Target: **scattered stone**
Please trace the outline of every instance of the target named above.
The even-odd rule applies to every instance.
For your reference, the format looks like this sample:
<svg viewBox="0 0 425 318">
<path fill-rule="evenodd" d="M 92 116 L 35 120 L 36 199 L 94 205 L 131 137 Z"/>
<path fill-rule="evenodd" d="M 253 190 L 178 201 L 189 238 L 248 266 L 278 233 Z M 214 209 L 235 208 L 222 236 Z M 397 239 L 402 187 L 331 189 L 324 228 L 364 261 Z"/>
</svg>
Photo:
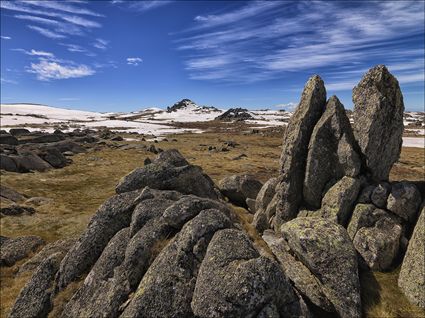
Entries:
<svg viewBox="0 0 425 318">
<path fill-rule="evenodd" d="M 411 222 L 411 223 L 415 221 L 419 207 L 421 203 L 421 195 L 418 189 L 413 183 L 405 182 L 394 183 L 392 187 L 391 192 L 388 197 L 387 204 L 387 208 L 392 212 L 403 218 L 405 220 Z"/>
<path fill-rule="evenodd" d="M 391 190 L 391 186 L 388 183 L 384 182 L 380 182 L 374 189 L 371 195 L 371 202 L 376 206 L 380 208 L 386 208 L 387 199 L 389 194 Z"/>
<path fill-rule="evenodd" d="M 345 176 L 355 177 L 360 173 L 361 163 L 360 157 L 356 150 L 356 144 L 350 123 L 343 106 L 336 96 L 332 96 L 327 103 L 325 111 L 316 125 L 313 130 L 309 144 L 303 191 L 303 197 L 305 202 L 310 206 L 314 208 L 320 208 L 324 191 Z"/>
<path fill-rule="evenodd" d="M 368 71 L 359 83 L 353 90 L 353 97 L 354 109 L 353 113 L 354 125 L 354 134 L 365 158 L 366 163 L 372 178 L 377 181 L 388 180 L 390 171 L 394 163 L 398 160 L 401 150 L 402 144 L 404 103 L 402 94 L 397 80 L 387 69 L 384 65 L 378 65 Z"/>
<path fill-rule="evenodd" d="M 27 129 L 23 128 L 11 128 L 9 131 L 9 132 L 11 135 L 16 137 L 29 135 L 30 133 L 31 132 Z"/>
<path fill-rule="evenodd" d="M 418 221 L 416 225 L 405 256 L 401 268 L 398 281 L 398 284 L 409 300 L 414 304 L 422 308 L 425 308 L 425 239 L 424 241 L 425 233 L 425 204 L 420 213 Z"/>
<path fill-rule="evenodd" d="M 340 317 L 362 317 L 360 293 L 360 287 L 356 252 L 346 231 L 343 227 L 329 220 L 311 217 L 307 218 L 299 217 L 282 225 L 281 232 L 291 251 L 310 271 L 313 275 L 319 278 L 320 282 L 323 286 L 323 292 L 327 298 L 332 304 Z"/>
<path fill-rule="evenodd" d="M 249 157 L 245 154 L 240 154 L 242 155 L 239 155 L 231 159 L 232 160 L 238 160 Z"/>
<path fill-rule="evenodd" d="M 247 198 L 246 201 L 246 205 L 249 211 L 253 214 L 255 214 L 255 209 L 256 201 L 255 199 Z"/>
<path fill-rule="evenodd" d="M 44 240 L 37 236 L 25 236 L 14 238 L 7 238 L 2 236 L 0 254 L 0 266 L 12 266 L 18 261 L 27 257 L 31 253 L 36 251 L 39 247 L 45 243 Z"/>
<path fill-rule="evenodd" d="M 9 134 L 0 134 L 0 144 L 11 145 L 18 145 L 19 142 L 18 141 L 15 137 Z"/>
<path fill-rule="evenodd" d="M 308 150 L 308 146 L 313 129 L 325 109 L 326 101 L 326 92 L 323 81 L 319 76 L 315 75 L 309 79 L 304 88 L 299 105 L 292 116 L 284 134 L 280 168 L 281 173 L 279 177 L 279 182 L 276 191 L 278 197 L 277 200 L 276 215 L 274 221 L 274 228 L 279 229 L 281 224 L 296 217 L 302 198 L 302 190 L 305 174 L 305 168 Z"/>
<path fill-rule="evenodd" d="M 223 179 L 219 182 L 218 186 L 222 194 L 228 198 L 230 202 L 240 206 L 247 207 L 246 200 L 248 198 L 252 199 L 256 199 L 258 193 L 262 187 L 262 183 L 255 179 L 255 177 L 251 175 L 246 174 L 244 175 L 234 175 Z"/>
<path fill-rule="evenodd" d="M 348 177 L 344 177 L 330 188 L 323 198 L 322 202 L 321 215 L 322 217 L 327 218 L 341 225 L 346 226 L 351 216 L 354 206 L 357 197 L 360 190 L 361 183 L 359 179 Z"/>
<path fill-rule="evenodd" d="M 124 140 L 123 137 L 119 136 L 116 136 L 110 139 L 113 141 L 123 141 Z"/>
<path fill-rule="evenodd" d="M 32 197 L 25 201 L 25 204 L 33 205 L 35 206 L 39 206 L 51 203 L 53 200 L 54 199 L 43 197 Z"/>
<path fill-rule="evenodd" d="M 25 206 L 17 205 L 18 204 L 13 204 L 7 207 L 1 207 L 0 210 L 0 214 L 4 216 L 10 216 L 27 215 L 31 215 L 35 213 L 36 212 L 34 208 Z"/>
<path fill-rule="evenodd" d="M 152 163 L 152 160 L 151 159 L 147 157 L 148 158 L 145 158 L 144 162 L 144 166 L 146 166 Z"/>
<path fill-rule="evenodd" d="M 3 185 L 0 185 L 0 197 L 8 199 L 14 202 L 20 202 L 25 200 L 26 198 L 26 196 L 22 194 L 21 194 L 14 190 L 10 188 Z"/>
</svg>

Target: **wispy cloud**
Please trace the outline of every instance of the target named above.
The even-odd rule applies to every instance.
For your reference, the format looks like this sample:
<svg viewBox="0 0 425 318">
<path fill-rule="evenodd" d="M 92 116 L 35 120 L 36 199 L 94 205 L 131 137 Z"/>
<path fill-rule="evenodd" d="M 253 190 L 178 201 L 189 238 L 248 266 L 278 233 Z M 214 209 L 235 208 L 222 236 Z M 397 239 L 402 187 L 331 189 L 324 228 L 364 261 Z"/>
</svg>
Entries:
<svg viewBox="0 0 425 318">
<path fill-rule="evenodd" d="M 182 33 L 175 34 L 177 47 L 185 59 L 185 64 L 191 79 L 237 82 L 252 82 L 290 76 L 295 72 L 304 72 L 310 74 L 314 72 L 328 72 L 332 69 L 337 70 L 328 76 L 333 89 L 345 90 L 354 78 L 359 79 L 359 73 L 351 74 L 346 73 L 368 68 L 374 64 L 382 63 L 399 66 L 392 68 L 401 79 L 418 82 L 422 77 L 424 48 L 418 44 L 417 38 L 424 35 L 424 2 L 418 1 L 383 2 L 358 2 L 349 4 L 342 2 L 304 1 L 294 2 L 270 1 L 272 2 L 255 1 L 240 4 L 239 8 L 219 14 L 196 16 L 193 27 Z M 399 50 L 403 43 L 407 46 L 414 43 L 414 49 Z"/>
<path fill-rule="evenodd" d="M 154 0 L 134 1 L 112 0 L 110 4 L 121 6 L 119 7 L 129 9 L 133 11 L 143 12 L 155 9 L 166 5 L 174 1 L 170 0 Z"/>
<path fill-rule="evenodd" d="M 95 74 L 95 71 L 90 67 L 83 64 L 74 66 L 75 65 L 64 65 L 57 62 L 50 61 L 46 60 L 40 60 L 39 63 L 31 63 L 31 67 L 28 71 L 29 73 L 33 73 L 37 75 L 37 79 L 43 81 L 62 79 L 76 78 L 89 76 Z"/>
<path fill-rule="evenodd" d="M 6 40 L 11 40 L 11 37 L 9 36 L 1 36 L 0 35 L 1 39 Z"/>
<path fill-rule="evenodd" d="M 288 103 L 284 103 L 275 105 L 274 107 L 286 110 L 287 111 L 291 111 L 295 110 L 298 105 L 298 103 L 290 102 Z"/>
<path fill-rule="evenodd" d="M 32 49 L 30 50 L 32 51 L 28 51 L 24 49 L 19 48 L 17 49 L 11 49 L 12 51 L 16 51 L 24 53 L 31 56 L 36 56 L 40 57 L 53 58 L 54 56 L 54 54 L 49 52 L 44 51 L 40 51 Z"/>
<path fill-rule="evenodd" d="M 3 78 L 2 76 L 0 79 L 1 80 L 1 84 L 18 84 L 18 82 L 13 80 Z"/>
<path fill-rule="evenodd" d="M 32 25 L 31 29 L 41 34 L 54 39 L 63 38 L 69 35 L 83 35 L 85 32 L 84 28 L 98 28 L 102 26 L 99 22 L 95 21 L 91 18 L 96 18 L 104 16 L 95 12 L 66 3 L 53 1 L 34 1 L 1 1 L 0 5 L 2 9 L 13 11 L 22 13 L 14 15 L 15 18 L 30 21 L 33 23 L 45 25 L 42 29 L 39 25 Z M 83 15 L 91 15 L 89 19 Z"/>
<path fill-rule="evenodd" d="M 93 44 L 94 47 L 102 50 L 106 50 L 108 47 L 109 41 L 99 38 L 97 38 Z"/>
<path fill-rule="evenodd" d="M 139 64 L 143 62 L 143 59 L 139 57 L 128 57 L 126 60 L 128 65 L 138 66 Z"/>
</svg>

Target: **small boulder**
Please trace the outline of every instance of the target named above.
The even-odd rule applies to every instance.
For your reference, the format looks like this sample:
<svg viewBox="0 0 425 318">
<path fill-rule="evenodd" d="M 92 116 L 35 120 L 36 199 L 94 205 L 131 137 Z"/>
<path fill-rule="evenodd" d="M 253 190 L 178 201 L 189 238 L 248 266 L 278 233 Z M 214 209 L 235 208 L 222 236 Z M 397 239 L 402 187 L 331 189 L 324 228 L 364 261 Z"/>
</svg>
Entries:
<svg viewBox="0 0 425 318">
<path fill-rule="evenodd" d="M 327 218 L 344 226 L 346 226 L 351 216 L 352 211 L 357 197 L 360 190 L 361 182 L 359 179 L 349 177 L 345 176 L 333 186 L 330 188 L 323 198 L 322 202 L 321 215 L 322 217 Z"/>
<path fill-rule="evenodd" d="M 9 145 L 18 145 L 19 143 L 19 141 L 13 136 L 9 134 L 0 134 L 0 144 Z"/>
<path fill-rule="evenodd" d="M 236 175 L 224 178 L 219 182 L 218 186 L 222 194 L 228 198 L 230 202 L 243 207 L 247 207 L 246 200 L 247 198 L 254 199 L 258 196 L 257 195 L 262 187 L 262 183 L 257 180 L 254 176 L 246 174 L 242 175 Z"/>
<path fill-rule="evenodd" d="M 255 209 L 255 213 L 253 221 L 253 225 L 260 233 L 269 228 L 270 227 L 269 222 L 271 215 L 269 215 L 270 210 L 273 210 L 273 214 L 275 213 L 275 209 L 271 209 L 277 205 L 275 204 L 271 205 L 271 200 L 275 197 L 276 191 L 275 189 L 278 183 L 278 178 L 271 178 L 266 182 L 260 190 L 257 196 L 256 200 Z"/>
<path fill-rule="evenodd" d="M 0 185 L 0 197 L 8 199 L 14 202 L 20 202 L 25 200 L 26 198 L 26 196 L 6 186 L 2 185 Z"/>
<path fill-rule="evenodd" d="M 1 243 L 0 256 L 0 266 L 12 266 L 18 261 L 27 257 L 31 253 L 36 251 L 39 247 L 45 243 L 44 240 L 37 236 L 21 236 L 23 237 L 11 238 L 6 238 L 2 239 Z"/>
<path fill-rule="evenodd" d="M 29 135 L 30 133 L 31 132 L 27 129 L 23 128 L 11 128 L 9 131 L 9 132 L 11 135 L 16 137 Z"/>
<path fill-rule="evenodd" d="M 387 201 L 387 209 L 401 217 L 405 220 L 410 222 L 414 222 L 421 203 L 421 195 L 418 189 L 414 184 L 407 182 L 401 182 L 393 184 L 393 185 Z"/>
<path fill-rule="evenodd" d="M 380 182 L 374 189 L 371 195 L 371 202 L 376 206 L 380 208 L 386 208 L 387 199 L 389 194 L 391 190 L 391 186 L 388 183 L 384 182 Z"/>
<path fill-rule="evenodd" d="M 1 207 L 0 210 L 0 214 L 4 216 L 16 216 L 25 214 L 26 215 L 31 215 L 35 213 L 36 212 L 34 208 L 31 207 L 14 204 L 11 205 L 6 207 Z"/>
</svg>

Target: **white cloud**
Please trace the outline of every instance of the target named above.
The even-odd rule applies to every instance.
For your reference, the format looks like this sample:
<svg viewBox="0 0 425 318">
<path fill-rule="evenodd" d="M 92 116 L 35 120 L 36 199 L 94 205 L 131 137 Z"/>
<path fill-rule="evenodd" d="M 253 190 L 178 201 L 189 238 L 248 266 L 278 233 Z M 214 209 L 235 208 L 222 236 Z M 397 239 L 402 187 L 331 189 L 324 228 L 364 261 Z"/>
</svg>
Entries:
<svg viewBox="0 0 425 318">
<path fill-rule="evenodd" d="M 143 60 L 143 59 L 139 57 L 130 57 L 125 60 L 127 60 L 127 64 L 130 65 L 137 66 L 144 61 Z"/>
<path fill-rule="evenodd" d="M 97 38 L 93 44 L 94 47 L 102 50 L 106 50 L 108 47 L 109 41 L 99 38 Z"/>
<path fill-rule="evenodd" d="M 290 102 L 288 103 L 284 103 L 275 105 L 276 108 L 280 108 L 285 110 L 288 111 L 294 111 L 298 105 L 298 103 Z"/>
<path fill-rule="evenodd" d="M 62 34 L 59 34 L 57 33 L 41 27 L 30 25 L 27 26 L 27 27 L 41 34 L 42 35 L 52 39 L 57 39 L 66 38 L 66 36 Z"/>
<path fill-rule="evenodd" d="M 194 27 L 177 34 L 182 37 L 176 39 L 177 49 L 188 52 L 185 62 L 190 78 L 244 83 L 279 78 L 291 77 L 293 72 L 319 72 L 323 74 L 335 70 L 330 78 L 333 89 L 342 90 L 347 88 L 353 76 L 346 73 L 371 67 L 370 61 L 388 64 L 390 70 L 400 70 L 406 81 L 419 81 L 421 77 L 417 69 L 423 70 L 423 59 L 424 49 L 413 45 L 417 49 L 411 49 L 413 37 L 424 33 L 424 2 L 418 1 L 383 2 L 361 2 L 357 5 L 348 5 L 340 1 L 317 1 L 295 2 L 275 1 L 267 2 L 253 1 L 241 5 L 235 10 L 219 14 L 196 16 Z M 416 69 L 416 75 L 410 75 Z M 403 65 L 396 65 L 402 61 Z"/>
<path fill-rule="evenodd" d="M 99 17 L 104 16 L 90 10 L 71 5 L 62 2 L 52 1 L 37 1 L 33 0 L 27 1 L 25 0 L 21 2 L 31 5 L 61 11 L 70 13 L 77 14 L 89 15 Z"/>
<path fill-rule="evenodd" d="M 115 5 L 119 5 L 121 7 L 130 9 L 133 11 L 143 12 L 157 8 L 168 4 L 174 1 L 172 0 L 154 0 L 134 1 L 133 1 L 111 0 L 111 4 Z"/>
<path fill-rule="evenodd" d="M 47 81 L 55 79 L 61 79 L 76 78 L 88 76 L 95 74 L 95 71 L 89 67 L 85 65 L 80 65 L 76 66 L 70 65 L 62 65 L 56 62 L 49 61 L 45 60 L 40 60 L 39 63 L 31 63 L 31 68 L 27 71 L 31 73 L 37 74 L 37 79 L 44 81 Z"/>
<path fill-rule="evenodd" d="M 16 81 L 3 78 L 0 78 L 1 84 L 18 84 Z"/>
<path fill-rule="evenodd" d="M 1 36 L 0 35 L 1 39 L 5 40 L 9 40 L 12 38 L 8 36 Z"/>
</svg>

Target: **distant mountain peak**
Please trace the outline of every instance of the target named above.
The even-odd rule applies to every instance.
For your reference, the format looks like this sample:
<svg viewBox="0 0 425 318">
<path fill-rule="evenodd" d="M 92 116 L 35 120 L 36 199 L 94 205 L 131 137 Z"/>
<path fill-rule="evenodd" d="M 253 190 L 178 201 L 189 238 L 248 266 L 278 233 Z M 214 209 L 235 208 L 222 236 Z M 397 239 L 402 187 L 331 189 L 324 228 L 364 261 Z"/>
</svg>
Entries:
<svg viewBox="0 0 425 318">
<path fill-rule="evenodd" d="M 181 101 L 177 102 L 172 106 L 171 107 L 167 107 L 167 112 L 172 113 L 170 112 L 175 112 L 175 111 L 189 107 L 189 106 L 198 107 L 194 102 L 189 99 L 182 99 Z"/>
</svg>

